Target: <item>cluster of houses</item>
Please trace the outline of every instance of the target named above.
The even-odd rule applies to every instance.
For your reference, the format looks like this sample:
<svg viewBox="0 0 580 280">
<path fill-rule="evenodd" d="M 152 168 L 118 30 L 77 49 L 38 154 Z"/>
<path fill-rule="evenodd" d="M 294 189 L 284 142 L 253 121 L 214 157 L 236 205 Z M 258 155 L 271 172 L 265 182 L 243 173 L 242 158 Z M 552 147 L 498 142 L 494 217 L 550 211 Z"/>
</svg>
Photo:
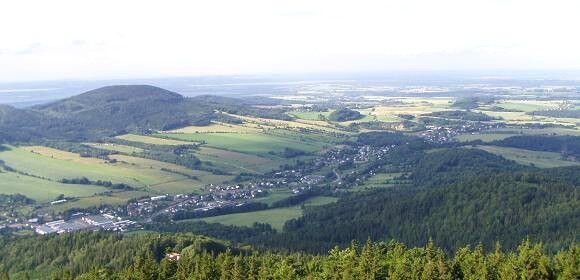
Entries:
<svg viewBox="0 0 580 280">
<path fill-rule="evenodd" d="M 236 200 L 251 199 L 265 196 L 268 192 L 262 187 L 271 187 L 274 185 L 270 182 L 260 182 L 263 183 L 260 187 L 260 183 L 236 184 L 226 184 L 210 185 L 208 189 L 209 194 L 210 194 L 215 198 L 230 200 Z"/>
<path fill-rule="evenodd" d="M 487 130 L 495 129 L 505 127 L 505 123 L 498 123 L 471 122 L 467 122 L 456 126 L 443 126 L 427 125 L 425 130 L 418 134 L 428 142 L 441 144 L 455 141 L 454 137 L 460 134 L 470 133 L 473 134 Z"/>
<path fill-rule="evenodd" d="M 48 222 L 35 227 L 35 232 L 38 234 L 43 235 L 55 233 L 59 234 L 84 230 L 90 230 L 121 231 L 125 231 L 137 225 L 134 221 L 126 220 L 107 214 L 99 214 L 95 215 L 91 214 L 77 213 L 72 216 L 70 220 L 60 220 Z"/>
<path fill-rule="evenodd" d="M 127 205 L 127 214 L 132 217 L 141 218 L 147 217 L 152 218 L 161 214 L 174 214 L 181 211 L 207 211 L 218 208 L 234 206 L 238 203 L 233 200 L 224 200 L 217 198 L 212 194 L 197 195 L 193 194 L 178 194 L 173 196 L 167 195 L 142 198 Z"/>
<path fill-rule="evenodd" d="M 128 203 L 126 209 L 127 215 L 131 217 L 135 217 L 146 216 L 154 213 L 158 209 L 161 202 L 169 200 L 171 197 L 168 195 L 158 195 L 160 196 L 147 197 L 139 199 L 134 202 Z"/>
</svg>

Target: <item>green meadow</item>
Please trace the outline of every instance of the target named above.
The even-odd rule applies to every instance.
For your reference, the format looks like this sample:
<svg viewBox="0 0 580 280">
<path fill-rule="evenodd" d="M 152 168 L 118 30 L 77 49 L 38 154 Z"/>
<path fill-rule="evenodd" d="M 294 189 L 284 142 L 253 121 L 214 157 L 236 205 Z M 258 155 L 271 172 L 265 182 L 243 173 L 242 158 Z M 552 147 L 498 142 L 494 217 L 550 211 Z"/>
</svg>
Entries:
<svg viewBox="0 0 580 280">
<path fill-rule="evenodd" d="M 41 203 L 47 202 L 57 199 L 55 198 L 62 194 L 68 197 L 78 197 L 91 196 L 97 193 L 103 192 L 108 189 L 99 186 L 64 184 L 19 174 L 12 172 L 0 172 L 0 193 L 9 194 L 22 194 L 35 200 Z"/>
<path fill-rule="evenodd" d="M 548 128 L 529 128 L 523 129 L 507 128 L 503 128 L 495 129 L 483 132 L 470 134 L 460 134 L 454 138 L 462 142 L 466 142 L 470 141 L 481 140 L 484 142 L 491 142 L 496 140 L 500 140 L 514 136 L 523 135 L 561 135 L 580 136 L 580 130 L 571 128 L 555 127 Z"/>
<path fill-rule="evenodd" d="M 125 145 L 110 143 L 86 143 L 86 145 L 96 148 L 105 150 L 114 151 L 126 154 L 130 154 L 143 152 L 143 149 L 136 147 Z"/>
<path fill-rule="evenodd" d="M 249 173 L 264 173 L 272 170 L 278 167 L 283 161 L 254 155 L 220 149 L 206 147 L 202 147 L 194 153 L 201 161 L 210 163 L 213 167 L 232 173 L 240 173 L 244 172 Z"/>
<path fill-rule="evenodd" d="M 203 186 L 212 183 L 220 183 L 232 178 L 231 176 L 217 175 L 207 171 L 191 170 L 178 165 L 152 160 L 123 155 L 112 155 L 111 158 L 116 160 L 115 164 L 104 160 L 92 158 L 83 158 L 76 154 L 44 147 L 34 146 L 26 147 L 10 147 L 10 150 L 0 152 L 0 160 L 4 161 L 6 165 L 22 173 L 29 174 L 25 180 L 41 180 L 37 185 L 42 183 L 53 187 L 62 185 L 68 192 L 59 189 L 57 195 L 61 193 L 77 197 L 91 195 L 96 192 L 106 191 L 103 187 L 68 185 L 57 183 L 61 179 L 66 179 L 86 177 L 94 181 L 99 180 L 110 181 L 114 183 L 122 183 L 154 193 L 183 193 L 200 192 Z M 3 180 L 0 185 L 14 184 L 14 182 L 7 180 Z M 44 181 L 33 177 L 44 178 Z M 81 190 L 75 191 L 79 186 Z"/>
<path fill-rule="evenodd" d="M 505 147 L 491 146 L 476 146 L 476 148 L 484 150 L 488 152 L 502 156 L 507 159 L 513 160 L 521 164 L 526 165 L 532 165 L 541 168 L 549 168 L 567 166 L 576 166 L 580 165 L 580 163 L 571 161 L 562 160 L 559 153 L 552 152 L 534 151 L 523 149 Z"/>
<path fill-rule="evenodd" d="M 306 143 L 299 140 L 267 134 L 258 134 L 222 133 L 199 133 L 187 134 L 156 134 L 155 136 L 179 141 L 198 142 L 204 142 L 209 147 L 244 153 L 252 154 L 269 157 L 273 153 L 279 153 L 283 152 L 285 148 L 291 148 L 309 152 L 313 152 L 319 150 L 321 145 L 317 143 Z"/>
<path fill-rule="evenodd" d="M 321 120 L 320 116 L 322 115 L 325 119 L 326 118 L 332 113 L 332 110 L 326 111 L 300 111 L 296 110 L 298 111 L 292 111 L 288 113 L 290 115 L 295 117 L 299 119 L 308 120 L 312 120 L 316 121 Z"/>
<path fill-rule="evenodd" d="M 164 138 L 145 136 L 143 135 L 129 134 L 118 136 L 114 138 L 134 142 L 139 142 L 147 144 L 158 145 L 188 145 L 193 143 L 189 142 L 175 140 Z"/>
<path fill-rule="evenodd" d="M 276 230 L 281 231 L 285 222 L 289 220 L 301 217 L 303 212 L 301 205 L 289 207 L 270 209 L 252 212 L 231 214 L 211 217 L 200 219 L 209 223 L 219 223 L 227 225 L 251 226 L 255 223 L 266 223 L 272 225 Z M 304 206 L 318 206 L 331 203 L 336 202 L 337 198 L 333 197 L 319 196 L 310 199 L 303 203 Z"/>
</svg>

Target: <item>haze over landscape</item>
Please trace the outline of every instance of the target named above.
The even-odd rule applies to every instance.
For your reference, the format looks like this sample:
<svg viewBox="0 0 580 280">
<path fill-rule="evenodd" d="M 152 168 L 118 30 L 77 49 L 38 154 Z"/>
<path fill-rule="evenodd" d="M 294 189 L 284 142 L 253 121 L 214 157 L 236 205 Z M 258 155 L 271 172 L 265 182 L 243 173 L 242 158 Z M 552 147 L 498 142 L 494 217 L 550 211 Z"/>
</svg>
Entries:
<svg viewBox="0 0 580 280">
<path fill-rule="evenodd" d="M 580 25 L 576 12 L 580 9 L 580 4 L 574 0 L 540 1 L 457 1 L 453 0 L 433 1 L 303 1 L 268 1 L 264 0 L 232 1 L 223 0 L 213 1 L 36 1 L 23 0 L 3 2 L 0 20 L 1 30 L 0 65 L 0 80 L 7 82 L 19 80 L 141 78 L 206 75 L 338 73 L 414 70 L 577 70 L 580 66 L 580 39 L 575 34 L 575 27 Z"/>
<path fill-rule="evenodd" d="M 580 280 L 580 54 L 578 1 L 364 1 L 223 1 L 23 1 L 0 3 L 0 280 L 19 279 L 87 280 L 288 279 L 411 279 Z"/>
</svg>

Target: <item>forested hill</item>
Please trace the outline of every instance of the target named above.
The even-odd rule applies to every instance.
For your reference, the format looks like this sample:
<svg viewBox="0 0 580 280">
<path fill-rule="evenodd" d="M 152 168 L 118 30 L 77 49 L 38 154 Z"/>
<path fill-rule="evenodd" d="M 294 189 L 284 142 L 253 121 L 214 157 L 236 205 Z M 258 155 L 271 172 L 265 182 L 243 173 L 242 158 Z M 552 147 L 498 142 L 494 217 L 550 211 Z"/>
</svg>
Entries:
<svg viewBox="0 0 580 280">
<path fill-rule="evenodd" d="M 499 246 L 489 247 L 478 246 L 474 248 L 462 247 L 449 254 L 444 253 L 434 242 L 428 242 L 417 247 L 408 247 L 399 242 L 375 242 L 368 240 L 363 244 L 354 242 L 345 248 L 335 248 L 321 255 L 297 254 L 288 254 L 233 247 L 214 239 L 188 234 L 166 235 L 149 234 L 135 235 L 123 235 L 111 233 L 80 233 L 38 238 L 26 237 L 0 240 L 0 279 L 20 279 L 99 280 L 118 279 L 139 280 L 233 279 L 237 280 L 256 279 L 346 279 L 524 279 L 556 279 L 569 280 L 578 279 L 579 246 L 569 246 L 552 255 L 546 253 L 542 245 L 523 240 L 517 249 L 505 251 Z M 179 253 L 179 261 L 169 259 L 165 253 Z"/>
<path fill-rule="evenodd" d="M 57 116 L 65 116 L 68 114 L 73 114 L 91 111 L 113 106 L 123 106 L 123 104 L 137 102 L 148 102 L 157 103 L 162 102 L 175 103 L 184 100 L 182 96 L 176 93 L 157 87 L 146 85 L 119 85 L 117 86 L 108 86 L 89 91 L 73 97 L 47 104 L 35 106 L 33 110 Z"/>
<path fill-rule="evenodd" d="M 494 155 L 471 149 L 450 149 L 427 154 L 413 170 L 413 186 L 350 195 L 336 203 L 317 208 L 307 208 L 304 216 L 286 223 L 284 232 L 256 239 L 256 243 L 274 247 L 321 252 L 330 249 L 336 244 L 347 245 L 353 239 L 363 241 L 369 237 L 382 240 L 397 239 L 411 245 L 423 244 L 432 238 L 443 247 L 449 250 L 468 244 L 482 243 L 490 247 L 498 239 L 508 248 L 514 248 L 522 238 L 529 237 L 543 241 L 551 249 L 560 248 L 575 241 L 577 237 L 579 200 L 578 176 L 580 167 L 566 167 L 544 170 L 523 167 Z M 474 164 L 465 164 L 471 160 Z"/>
<path fill-rule="evenodd" d="M 0 142 L 18 141 L 22 142 L 46 140 L 84 141 L 88 139 L 96 139 L 131 132 L 146 132 L 152 130 L 166 130 L 191 125 L 204 125 L 215 119 L 223 120 L 228 118 L 216 112 L 221 111 L 253 115 L 266 114 L 270 117 L 278 117 L 276 110 L 259 110 L 252 108 L 253 103 L 233 98 L 205 96 L 186 98 L 176 93 L 153 86 L 143 85 L 122 85 L 120 86 L 109 86 L 93 90 L 73 97 L 47 104 L 25 109 L 17 109 L 7 106 L 0 106 Z"/>
</svg>

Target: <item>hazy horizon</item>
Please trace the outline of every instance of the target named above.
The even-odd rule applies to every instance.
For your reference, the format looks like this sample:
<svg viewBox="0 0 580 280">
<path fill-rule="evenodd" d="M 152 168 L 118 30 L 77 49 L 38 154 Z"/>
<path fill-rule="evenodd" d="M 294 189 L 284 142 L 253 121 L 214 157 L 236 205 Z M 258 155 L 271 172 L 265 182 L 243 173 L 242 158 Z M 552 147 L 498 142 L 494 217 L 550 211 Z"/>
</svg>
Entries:
<svg viewBox="0 0 580 280">
<path fill-rule="evenodd" d="M 0 32 L 0 82 L 51 80 L 85 80 L 153 78 L 225 75 L 288 75 L 322 73 L 368 73 L 428 71 L 580 71 L 580 40 L 574 34 L 574 27 L 580 26 L 580 19 L 575 14 L 580 8 L 580 1 L 553 1 L 392 1 L 214 1 L 210 2 L 192 1 L 151 2 L 137 1 L 25 1 L 6 2 L 0 14 L 0 24 L 5 27 Z"/>
</svg>

